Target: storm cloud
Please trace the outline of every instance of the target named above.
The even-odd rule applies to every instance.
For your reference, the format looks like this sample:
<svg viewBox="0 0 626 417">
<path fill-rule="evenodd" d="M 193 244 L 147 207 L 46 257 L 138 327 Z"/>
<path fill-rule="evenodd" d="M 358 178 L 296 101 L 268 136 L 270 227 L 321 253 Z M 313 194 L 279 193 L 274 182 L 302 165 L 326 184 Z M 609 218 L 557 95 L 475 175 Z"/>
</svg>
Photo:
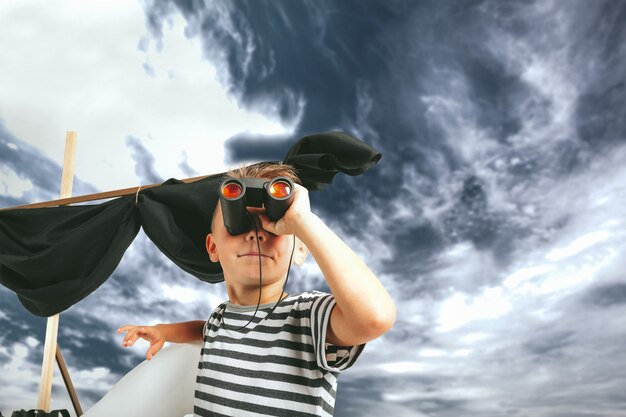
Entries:
<svg viewBox="0 0 626 417">
<path fill-rule="evenodd" d="M 200 41 L 198 55 L 215 66 L 218 79 L 238 105 L 289 126 L 288 132 L 269 135 L 242 130 L 225 141 L 227 162 L 279 160 L 298 138 L 314 132 L 342 129 L 383 152 L 380 162 L 361 177 L 336 176 L 332 185 L 310 195 L 312 209 L 370 265 L 398 305 L 398 320 L 392 331 L 368 345 L 356 365 L 340 378 L 335 416 L 477 416 L 532 415 L 537 417 L 623 415 L 626 354 L 623 349 L 626 326 L 620 318 L 626 311 L 624 208 L 626 204 L 626 97 L 624 93 L 626 58 L 626 5 L 620 1 L 518 2 L 488 0 L 463 2 L 419 1 L 258 1 L 200 2 L 152 0 L 143 2 L 147 35 L 128 44 L 143 51 L 163 48 L 172 18 L 184 18 L 186 37 Z M 61 331 L 60 338 L 79 369 L 105 368 L 97 388 L 83 391 L 93 401 L 143 357 L 124 355 L 108 329 L 125 321 L 182 321 L 209 315 L 211 303 L 226 297 L 222 287 L 201 283 L 173 267 L 141 234 L 112 277 L 95 293 L 67 311 L 69 329 L 96 328 L 95 335 L 72 340 Z M 55 197 L 61 168 L 0 126 L 0 168 L 32 183 L 33 191 L 0 193 L 0 200 L 7 205 Z M 0 351 L 4 366 L 23 349 L 36 350 L 36 340 L 43 340 L 43 324 L 26 317 L 8 290 L 0 288 L 4 352 Z M 167 156 L 153 153 L 150 142 L 129 134 L 125 142 L 132 152 L 137 175 L 144 184 L 162 181 L 155 162 Z M 311 258 L 288 281 L 292 291 L 329 288 Z M 195 174 L 184 153 L 176 162 L 189 175 Z M 100 318 L 114 310 L 108 323 Z M 33 347 L 22 341 L 26 331 Z"/>
</svg>

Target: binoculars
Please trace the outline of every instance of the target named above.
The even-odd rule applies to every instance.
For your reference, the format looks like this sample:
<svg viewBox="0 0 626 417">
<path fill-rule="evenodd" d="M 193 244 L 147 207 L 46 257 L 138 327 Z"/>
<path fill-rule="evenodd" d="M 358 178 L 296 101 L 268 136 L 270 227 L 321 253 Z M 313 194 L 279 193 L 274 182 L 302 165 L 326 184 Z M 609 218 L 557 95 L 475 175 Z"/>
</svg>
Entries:
<svg viewBox="0 0 626 417">
<path fill-rule="evenodd" d="M 293 201 L 295 189 L 292 181 L 286 177 L 276 177 L 269 181 L 261 178 L 228 178 L 221 183 L 219 197 L 221 204 L 224 226 L 231 235 L 237 235 L 249 231 L 252 226 L 251 217 L 247 211 L 246 207 L 265 207 L 267 216 L 273 221 L 279 220 L 285 213 Z"/>
</svg>

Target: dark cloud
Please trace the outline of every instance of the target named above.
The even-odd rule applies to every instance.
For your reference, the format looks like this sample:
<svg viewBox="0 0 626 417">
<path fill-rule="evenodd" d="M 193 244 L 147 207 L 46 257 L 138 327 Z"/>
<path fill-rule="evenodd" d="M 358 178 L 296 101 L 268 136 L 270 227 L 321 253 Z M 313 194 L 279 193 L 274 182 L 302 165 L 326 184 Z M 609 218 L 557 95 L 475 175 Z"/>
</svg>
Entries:
<svg viewBox="0 0 626 417">
<path fill-rule="evenodd" d="M 132 157 L 135 162 L 135 173 L 144 184 L 151 184 L 160 183 L 164 181 L 156 171 L 155 166 L 155 157 L 141 142 L 139 138 L 130 135 L 126 137 L 126 144 L 132 151 Z"/>
<path fill-rule="evenodd" d="M 429 119 L 430 106 L 423 97 L 439 97 L 467 106 L 460 109 L 466 119 L 449 121 L 460 124 L 467 119 L 480 128 L 488 138 L 508 151 L 510 138 L 519 133 L 528 117 L 538 123 L 549 123 L 550 102 L 523 79 L 521 68 L 510 65 L 506 57 L 488 47 L 494 30 L 535 43 L 534 25 L 549 23 L 533 21 L 533 5 L 481 1 L 459 4 L 402 1 L 381 3 L 361 2 L 257 2 L 204 4 L 162 0 L 145 6 L 150 29 L 156 38 L 162 37 L 162 26 L 172 13 L 181 13 L 187 22 L 186 34 L 201 38 L 205 55 L 217 65 L 221 80 L 244 107 L 276 115 L 286 121 L 292 120 L 300 108 L 298 103 L 305 103 L 299 124 L 291 137 L 270 138 L 247 134 L 237 135 L 226 143 L 230 161 L 252 160 L 280 160 L 296 138 L 312 132 L 338 128 L 361 138 L 383 152 L 383 160 L 366 176 L 352 180 L 340 178 L 314 198 L 317 210 L 328 218 L 342 219 L 346 233 L 362 236 L 367 224 L 367 211 L 391 211 L 391 202 L 402 197 L 403 169 L 412 168 L 429 181 L 441 181 L 450 173 L 464 169 L 474 161 L 466 161 L 455 147 L 457 142 L 471 141 L 471 137 L 447 137 L 445 119 L 438 124 Z M 515 239 L 525 235 L 506 225 L 506 218 L 487 206 L 489 196 L 477 177 L 469 175 L 457 205 L 444 215 L 444 237 L 450 242 L 469 240 L 482 249 L 495 251 L 503 263 L 515 245 Z M 562 151 L 540 162 L 547 168 L 565 164 L 577 166 L 584 161 L 576 145 L 566 154 Z M 512 179 L 523 181 L 532 167 L 523 172 L 519 164 L 508 173 Z M 413 227 L 427 222 L 416 206 Z M 423 254 L 439 249 L 438 240 L 432 240 L 433 246 Z M 547 26 L 545 36 L 555 36 Z M 450 78 L 458 77 L 455 85 Z"/>
<path fill-rule="evenodd" d="M 231 164 L 235 164 L 241 161 L 247 160 L 258 161 L 282 161 L 290 147 L 295 143 L 298 138 L 270 137 L 258 135 L 253 135 L 245 133 L 240 133 L 228 139 L 225 144 L 227 152 L 227 159 Z"/>
<path fill-rule="evenodd" d="M 620 80 L 612 85 L 602 85 L 595 87 L 590 91 L 582 95 L 577 108 L 578 133 L 582 139 L 596 145 L 600 145 L 604 142 L 619 142 L 623 143 L 626 139 L 626 116 L 622 113 L 611 111 L 613 109 L 626 107 L 626 81 Z"/>
<path fill-rule="evenodd" d="M 400 416 L 413 416 L 420 417 L 434 415 L 450 416 L 455 415 L 468 415 L 470 409 L 466 400 L 462 399 L 445 398 L 443 392 L 446 386 L 454 385 L 454 379 L 439 376 L 407 374 L 400 373 L 396 374 L 382 372 L 375 377 L 350 377 L 348 369 L 346 376 L 342 379 L 337 393 L 336 414 L 345 417 L 370 416 L 380 416 L 390 412 Z"/>
<path fill-rule="evenodd" d="M 386 242 L 393 248 L 393 258 L 384 261 L 383 266 L 383 272 L 395 274 L 399 276 L 404 275 L 406 279 L 415 279 L 416 274 L 426 272 L 429 267 L 429 260 L 443 249 L 444 243 L 440 232 L 428 224 L 422 224 L 413 226 L 403 227 L 402 230 L 398 230 L 391 236 L 385 236 L 394 240 Z M 417 258 L 421 262 L 416 262 Z"/>
<path fill-rule="evenodd" d="M 4 208 L 5 207 L 13 207 L 27 204 L 31 201 L 21 198 L 17 198 L 5 195 L 0 195 L 0 206 Z"/>
<path fill-rule="evenodd" d="M 394 345 L 399 346 L 405 346 L 411 350 L 421 346 L 427 346 L 433 342 L 432 331 L 429 324 L 416 324 L 411 316 L 407 315 L 403 310 L 397 319 L 392 329 L 384 335 L 385 340 Z M 396 298 L 395 302 L 401 306 L 408 304 L 416 304 L 422 302 L 421 294 L 415 291 L 412 286 L 403 286 L 402 298 Z M 427 288 L 424 284 L 422 288 Z"/>
<path fill-rule="evenodd" d="M 200 174 L 194 169 L 189 165 L 187 153 L 184 150 L 182 153 L 182 160 L 179 164 L 178 166 L 185 175 L 189 177 L 199 176 Z"/>
<path fill-rule="evenodd" d="M 63 168 L 43 155 L 40 151 L 20 140 L 7 131 L 3 124 L 0 124 L 0 163 L 12 169 L 20 177 L 31 181 L 33 185 L 50 194 L 60 194 L 60 181 Z"/>
<path fill-rule="evenodd" d="M 626 304 L 626 283 L 622 282 L 614 282 L 596 286 L 589 290 L 583 300 L 588 304 L 593 306 L 606 308 Z"/>
<path fill-rule="evenodd" d="M 268 105 L 277 106 L 276 115 L 288 121 L 296 115 L 298 97 L 306 97 L 308 109 L 300 128 L 305 131 L 340 124 L 346 111 L 354 113 L 353 103 L 356 95 L 355 80 L 372 77 L 385 70 L 385 57 L 388 53 L 388 46 L 380 42 L 380 33 L 403 17 L 410 4 L 401 2 L 374 3 L 353 1 L 340 3 L 271 2 L 267 1 L 234 3 L 204 4 L 173 1 L 151 3 L 146 9 L 152 34 L 161 35 L 164 18 L 176 9 L 189 21 L 187 33 L 202 36 L 206 55 L 220 60 L 224 66 L 221 70 L 221 77 L 244 105 L 255 108 Z"/>
<path fill-rule="evenodd" d="M 529 341 L 524 343 L 524 347 L 533 354 L 538 361 L 550 360 L 550 358 L 563 359 L 565 358 L 563 349 L 575 343 L 575 332 L 566 330 L 545 329 L 529 336 Z"/>
<path fill-rule="evenodd" d="M 572 37 L 579 47 L 570 49 L 571 60 L 576 64 L 579 77 L 589 82 L 581 84 L 583 89 L 577 103 L 575 117 L 577 124 L 577 130 L 579 137 L 596 148 L 601 148 L 626 141 L 626 118 L 623 110 L 626 106 L 626 72 L 617 69 L 626 67 L 626 27 L 623 23 L 626 18 L 626 3 L 611 1 L 603 1 L 595 4 L 594 9 L 571 8 L 573 19 L 568 22 Z"/>
<path fill-rule="evenodd" d="M 109 368 L 113 374 L 124 374 L 130 370 L 122 361 L 124 350 L 120 345 L 112 345 L 103 341 L 101 335 L 110 333 L 111 327 L 117 325 L 108 321 L 106 317 L 99 318 L 87 316 L 70 307 L 62 316 L 63 325 L 59 330 L 58 339 L 59 345 L 63 350 L 64 356 L 71 359 L 72 366 L 78 369 L 92 369 L 98 367 Z M 37 339 L 45 341 L 45 332 Z"/>
<path fill-rule="evenodd" d="M 528 96 L 528 87 L 523 83 L 518 74 L 509 73 L 503 62 L 486 52 L 481 55 L 460 56 L 462 60 L 460 63 L 469 88 L 469 99 L 476 104 L 474 110 L 476 114 L 476 122 L 495 139 L 504 142 L 511 136 L 519 132 L 521 128 L 523 115 L 517 111 L 515 104 L 521 97 Z"/>
<path fill-rule="evenodd" d="M 449 230 L 449 235 L 453 237 L 455 241 L 461 241 L 470 240 L 482 247 L 488 247 L 492 244 L 495 237 L 495 227 L 493 215 L 488 212 L 488 208 L 487 195 L 480 180 L 475 176 L 469 176 L 463 180 L 462 187 L 459 194 L 457 204 L 444 216 L 444 221 Z"/>
<path fill-rule="evenodd" d="M 68 365 L 75 369 L 92 369 L 96 366 L 102 366 L 122 376 L 133 368 L 120 363 L 116 358 L 121 358 L 119 350 L 104 341 L 98 336 L 109 331 L 106 325 L 106 321 L 95 320 L 85 315 L 78 316 L 67 311 L 62 316 L 57 339 L 59 347 Z M 41 366 L 43 358 L 43 346 L 46 336 L 47 319 L 35 316 L 27 312 L 19 302 L 15 294 L 0 285 L 0 311 L 8 316 L 9 320 L 0 320 L 0 328 L 2 332 L 3 346 L 9 348 L 17 343 L 24 344 L 26 339 L 30 337 L 41 343 L 29 351 L 30 355 L 24 360 L 36 368 Z M 102 391 L 83 386 L 76 386 L 80 400 L 83 406 L 97 402 L 103 395 Z M 60 388 L 53 387 L 52 398 L 65 398 L 68 394 L 64 387 Z M 32 380 L 32 392 L 37 392 L 39 382 Z M 4 356 L 0 355 L 0 366 L 8 361 Z M 9 412 L 3 405 L 1 411 Z M 28 381 L 22 380 L 22 384 Z M 68 334 L 67 330 L 73 331 Z"/>
<path fill-rule="evenodd" d="M 37 339 L 42 332 L 45 334 L 46 319 L 27 313 L 17 298 L 16 294 L 3 286 L 0 286 L 0 311 L 7 316 L 6 320 L 0 319 L 0 327 L 2 330 L 2 335 L 8 341 L 18 341 L 23 342 L 25 338 L 29 335 Z"/>
<path fill-rule="evenodd" d="M 202 4 L 182 2 L 153 2 L 146 9 L 150 30 L 160 38 L 163 24 L 169 14 L 177 10 L 188 20 L 187 34 L 203 39 L 205 55 L 217 62 L 221 78 L 243 106 L 275 115 L 286 121 L 292 120 L 297 114 L 301 100 L 305 100 L 305 108 L 295 136 L 338 127 L 348 130 L 346 124 L 359 117 L 359 96 L 372 83 L 388 77 L 389 60 L 394 49 L 385 36 L 386 32 L 406 22 L 412 2 L 394 2 L 376 3 L 355 1 L 338 3 L 332 2 L 258 2 Z M 248 149 L 234 140 L 233 158 L 245 159 L 236 152 Z M 285 155 L 283 149 L 277 156 Z"/>
<path fill-rule="evenodd" d="M 143 52 L 148 52 L 149 44 L 149 39 L 146 37 L 141 37 L 137 45 L 137 50 Z"/>
<path fill-rule="evenodd" d="M 151 64 L 145 63 L 143 64 L 143 68 L 146 74 L 149 76 L 153 78 L 155 77 L 155 73 L 154 68 L 150 65 Z"/>
</svg>

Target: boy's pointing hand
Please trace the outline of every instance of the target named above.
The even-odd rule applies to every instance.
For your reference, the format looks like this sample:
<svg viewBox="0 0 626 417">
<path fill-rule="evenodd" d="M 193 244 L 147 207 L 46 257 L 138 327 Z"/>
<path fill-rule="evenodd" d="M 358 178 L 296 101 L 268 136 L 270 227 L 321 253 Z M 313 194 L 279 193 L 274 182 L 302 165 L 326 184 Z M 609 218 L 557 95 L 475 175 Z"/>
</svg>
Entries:
<svg viewBox="0 0 626 417">
<path fill-rule="evenodd" d="M 126 325 L 121 327 L 117 331 L 117 333 L 122 333 L 128 331 L 122 343 L 122 346 L 127 347 L 132 345 L 138 338 L 142 338 L 146 340 L 150 343 L 150 347 L 146 354 L 146 359 L 149 360 L 164 346 L 165 338 L 156 326 L 142 326 Z"/>
</svg>

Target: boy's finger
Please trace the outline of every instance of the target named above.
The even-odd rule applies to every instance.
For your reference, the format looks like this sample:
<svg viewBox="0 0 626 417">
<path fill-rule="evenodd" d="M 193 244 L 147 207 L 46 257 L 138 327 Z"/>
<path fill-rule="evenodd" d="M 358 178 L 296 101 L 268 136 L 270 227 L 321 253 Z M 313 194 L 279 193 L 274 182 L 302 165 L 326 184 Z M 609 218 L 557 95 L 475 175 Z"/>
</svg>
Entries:
<svg viewBox="0 0 626 417">
<path fill-rule="evenodd" d="M 149 349 L 147 352 L 146 356 L 147 360 L 153 359 L 152 358 L 154 355 L 153 349 Z"/>
<path fill-rule="evenodd" d="M 128 344 L 132 344 L 140 337 L 137 334 L 137 332 L 135 332 L 130 336 L 128 338 Z"/>
<path fill-rule="evenodd" d="M 137 330 L 137 335 L 146 339 L 151 338 L 152 336 L 152 329 L 148 328 L 141 328 Z"/>
<path fill-rule="evenodd" d="M 262 225 L 263 228 L 271 232 L 275 231 L 276 222 L 271 221 L 269 217 L 264 214 L 260 214 L 259 217 L 261 221 Z"/>
<path fill-rule="evenodd" d="M 122 341 L 122 345 L 126 345 L 129 339 L 127 334 L 123 339 Z"/>
<path fill-rule="evenodd" d="M 133 325 L 124 325 L 117 329 L 118 332 L 123 331 L 121 332 L 128 330 L 132 330 L 137 328 L 137 326 Z"/>
<path fill-rule="evenodd" d="M 136 340 L 137 329 L 135 328 L 136 329 L 131 329 L 126 335 L 123 341 L 123 345 L 129 345 Z"/>
<path fill-rule="evenodd" d="M 149 330 L 143 327 L 142 328 L 138 328 L 134 329 L 128 334 L 127 339 L 129 340 L 129 344 L 132 344 L 140 337 L 144 339 L 149 340 L 150 336 Z"/>
<path fill-rule="evenodd" d="M 147 359 L 150 360 L 161 349 L 165 342 L 161 341 L 157 341 L 159 342 L 152 343 L 147 353 Z"/>
</svg>

